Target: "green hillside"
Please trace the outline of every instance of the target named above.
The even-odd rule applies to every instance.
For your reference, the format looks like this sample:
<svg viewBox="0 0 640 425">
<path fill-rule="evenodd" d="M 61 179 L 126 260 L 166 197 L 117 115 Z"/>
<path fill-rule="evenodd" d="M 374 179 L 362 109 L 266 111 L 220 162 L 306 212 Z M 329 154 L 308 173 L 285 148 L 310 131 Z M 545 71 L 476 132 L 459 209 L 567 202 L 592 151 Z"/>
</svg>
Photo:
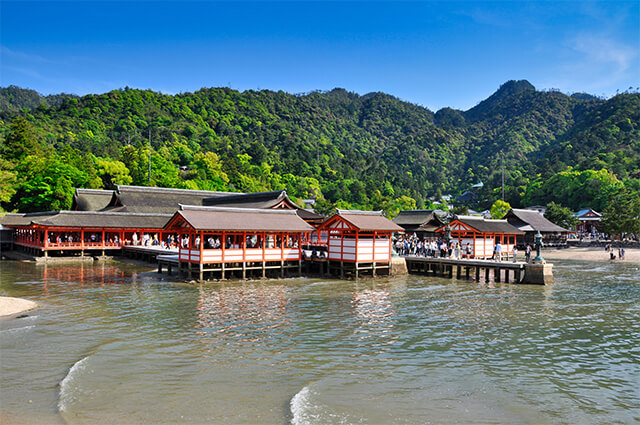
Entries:
<svg viewBox="0 0 640 425">
<path fill-rule="evenodd" d="M 610 191 L 624 186 L 636 194 L 640 164 L 640 101 L 638 93 L 622 94 L 606 101 L 585 95 L 568 96 L 562 93 L 538 91 L 527 81 L 508 81 L 496 93 L 466 112 L 447 108 L 435 112 L 382 93 L 371 93 L 361 96 L 342 89 L 298 95 L 264 90 L 239 92 L 228 88 L 212 88 L 172 96 L 150 91 L 125 88 L 100 95 L 90 95 L 77 98 L 59 96 L 60 104 L 42 101 L 30 109 L 19 108 L 6 96 L 9 88 L 14 100 L 21 89 L 12 87 L 0 90 L 0 129 L 2 157 L 0 164 L 0 200 L 5 209 L 31 210 L 69 207 L 73 186 L 107 188 L 120 183 L 238 191 L 286 190 L 295 198 L 317 197 L 320 209 L 337 206 L 383 209 L 393 215 L 399 208 L 428 207 L 428 198 L 446 193 L 457 195 L 481 180 L 485 184 L 472 207 L 485 208 L 496 200 L 501 178 L 501 153 L 504 157 L 507 199 L 514 207 L 530 202 L 545 203 L 555 198 L 543 184 L 566 172 L 575 175 L 594 169 L 591 179 L 605 179 Z M 606 208 L 608 200 L 580 190 L 581 195 L 560 203 L 575 209 L 595 203 Z M 151 183 L 148 176 L 149 136 L 151 140 Z M 33 91 L 24 90 L 26 99 Z"/>
</svg>

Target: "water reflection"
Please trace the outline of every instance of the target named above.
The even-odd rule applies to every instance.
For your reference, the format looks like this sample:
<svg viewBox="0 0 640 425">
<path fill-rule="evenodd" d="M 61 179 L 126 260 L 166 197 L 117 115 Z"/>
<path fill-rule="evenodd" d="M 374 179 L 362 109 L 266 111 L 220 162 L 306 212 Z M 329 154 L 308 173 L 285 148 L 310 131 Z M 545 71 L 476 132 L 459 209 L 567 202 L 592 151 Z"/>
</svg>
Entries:
<svg viewBox="0 0 640 425">
<path fill-rule="evenodd" d="M 94 283 L 103 284 L 108 284 L 123 283 L 127 282 L 127 278 L 131 278 L 135 279 L 136 273 L 128 275 L 120 264 L 103 262 L 96 265 L 92 263 L 87 264 L 83 263 L 58 264 L 54 265 L 45 264 L 37 266 L 42 269 L 42 278 L 45 285 L 50 282 L 54 282 L 77 283 L 81 285 Z"/>
<path fill-rule="evenodd" d="M 365 287 L 361 289 L 356 287 L 352 295 L 351 306 L 354 322 L 354 329 L 353 333 L 357 338 L 361 345 L 365 343 L 373 347 L 378 347 L 392 344 L 398 339 L 393 335 L 394 327 L 394 319 L 396 314 L 396 310 L 391 297 L 390 288 L 388 284 L 378 287 L 375 283 L 373 288 Z"/>
<path fill-rule="evenodd" d="M 280 340 L 289 328 L 291 319 L 287 314 L 286 309 L 291 300 L 291 288 L 281 284 L 267 283 L 263 284 L 246 282 L 213 288 L 204 286 L 199 289 L 199 297 L 197 305 L 197 319 L 195 325 L 195 332 L 201 343 L 208 347 L 211 352 L 219 351 L 222 346 L 233 346 L 254 351 L 260 350 L 260 346 L 273 344 Z"/>
<path fill-rule="evenodd" d="M 82 423 L 287 423 L 291 418 L 288 408 L 295 397 L 299 409 L 315 412 L 318 405 L 327 409 L 314 423 L 340 422 L 326 413 L 338 412 L 351 423 L 424 423 L 424 418 L 441 423 L 637 423 L 640 417 L 639 387 L 640 291 L 637 266 L 601 267 L 581 276 L 582 263 L 554 267 L 558 283 L 552 286 L 489 284 L 419 276 L 357 281 L 298 279 L 280 281 L 224 283 L 199 287 L 169 284 L 147 269 L 117 263 L 34 266 L 18 264 L 0 267 L 0 290 L 7 295 L 28 297 L 42 303 L 29 317 L 10 322 L 1 330 L 0 395 L 5 411 L 26 414 L 53 415 L 63 380 L 77 362 L 87 357 L 87 367 L 76 374 L 78 386 L 68 387 L 78 399 L 68 416 Z"/>
</svg>

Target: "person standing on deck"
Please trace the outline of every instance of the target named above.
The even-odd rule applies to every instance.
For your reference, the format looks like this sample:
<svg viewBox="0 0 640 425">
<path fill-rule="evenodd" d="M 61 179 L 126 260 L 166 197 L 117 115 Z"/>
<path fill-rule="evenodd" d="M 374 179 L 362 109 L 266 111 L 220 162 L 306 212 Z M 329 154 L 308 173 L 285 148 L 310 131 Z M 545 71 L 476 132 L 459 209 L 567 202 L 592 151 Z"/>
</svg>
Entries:
<svg viewBox="0 0 640 425">
<path fill-rule="evenodd" d="M 518 250 L 516 246 L 514 245 L 512 253 L 513 255 L 513 261 L 514 263 L 517 262 L 517 258 Z"/>
<path fill-rule="evenodd" d="M 499 240 L 496 244 L 495 249 L 496 256 L 496 260 L 499 262 L 501 261 L 501 257 L 502 247 L 500 242 Z"/>
<path fill-rule="evenodd" d="M 531 247 L 528 243 L 525 249 L 525 262 L 528 263 L 530 262 L 531 256 Z"/>
</svg>

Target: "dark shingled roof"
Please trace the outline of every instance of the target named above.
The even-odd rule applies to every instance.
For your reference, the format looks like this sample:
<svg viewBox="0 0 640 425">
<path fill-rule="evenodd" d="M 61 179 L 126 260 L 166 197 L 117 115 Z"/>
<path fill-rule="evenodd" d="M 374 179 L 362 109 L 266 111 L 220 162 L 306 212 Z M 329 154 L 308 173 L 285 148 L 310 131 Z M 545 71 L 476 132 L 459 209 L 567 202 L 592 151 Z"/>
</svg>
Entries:
<svg viewBox="0 0 640 425">
<path fill-rule="evenodd" d="M 506 214 L 505 218 L 509 223 L 523 231 L 558 232 L 567 232 L 569 231 L 551 222 L 536 210 L 512 209 Z"/>
<path fill-rule="evenodd" d="M 54 227 L 95 228 L 148 228 L 161 229 L 170 218 L 172 214 L 141 214 L 114 212 L 75 211 L 54 211 L 56 212 L 34 213 L 25 214 L 21 221 L 23 226 L 31 224 Z"/>
<path fill-rule="evenodd" d="M 166 224 L 165 229 L 170 228 L 173 221 L 180 217 L 196 230 L 221 231 L 294 232 L 311 232 L 316 230 L 297 215 L 296 210 L 276 209 L 259 209 L 212 207 L 205 207 L 182 205 L 182 209 L 174 214 L 170 221 Z"/>
<path fill-rule="evenodd" d="M 98 211 L 108 207 L 114 195 L 114 190 L 83 189 L 81 188 L 76 188 L 71 209 L 71 210 L 82 211 Z"/>
<path fill-rule="evenodd" d="M 315 222 L 313 223 L 325 221 L 324 220 L 324 216 L 316 213 L 310 210 L 300 208 L 296 210 L 297 214 L 304 220 L 310 222 Z"/>
<path fill-rule="evenodd" d="M 229 195 L 229 192 L 208 191 L 152 187 L 119 185 L 113 196 L 110 206 L 115 207 L 112 211 L 139 213 L 165 213 L 172 214 L 179 209 L 179 204 L 202 205 L 203 198 L 208 198 Z"/>
<path fill-rule="evenodd" d="M 299 208 L 294 202 L 290 200 L 284 189 L 279 191 L 261 192 L 256 193 L 228 194 L 221 196 L 206 198 L 202 200 L 202 205 L 207 206 L 234 207 L 267 209 L 272 208 L 284 202 L 290 209 Z"/>
<path fill-rule="evenodd" d="M 0 224 L 7 226 L 25 226 L 30 224 L 30 219 L 26 218 L 24 213 L 7 213 L 0 216 Z"/>
<path fill-rule="evenodd" d="M 382 215 L 382 211 L 342 210 L 338 209 L 336 214 L 360 230 L 365 231 L 383 231 L 402 232 L 404 229 Z"/>
<path fill-rule="evenodd" d="M 500 220 L 486 219 L 482 217 L 462 216 L 458 216 L 457 220 L 483 233 L 495 233 L 518 234 L 524 234 L 524 232 L 513 226 L 505 220 Z M 442 231 L 444 228 L 440 228 Z"/>
<path fill-rule="evenodd" d="M 252 193 L 235 193 L 222 196 L 206 198 L 201 201 L 204 206 L 211 206 L 237 208 L 272 209 L 283 204 L 291 209 L 295 209 L 300 217 L 307 221 L 315 222 L 322 221 L 325 217 L 312 211 L 301 208 L 292 201 L 284 190 L 276 191 Z"/>
<path fill-rule="evenodd" d="M 392 221 L 408 231 L 434 231 L 445 223 L 440 218 L 437 213 L 438 210 L 406 210 L 401 212 Z"/>
</svg>

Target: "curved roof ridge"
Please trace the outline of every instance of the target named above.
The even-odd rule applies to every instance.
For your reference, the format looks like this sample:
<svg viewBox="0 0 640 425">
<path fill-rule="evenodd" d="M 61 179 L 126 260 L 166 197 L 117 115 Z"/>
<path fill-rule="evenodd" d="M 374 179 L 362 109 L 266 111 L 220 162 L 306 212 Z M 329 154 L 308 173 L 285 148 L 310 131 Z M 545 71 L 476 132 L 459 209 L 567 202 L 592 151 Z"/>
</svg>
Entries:
<svg viewBox="0 0 640 425">
<path fill-rule="evenodd" d="M 369 215 L 378 215 L 382 216 L 383 214 L 382 210 L 376 211 L 355 210 L 336 209 L 337 213 L 341 215 L 344 214 L 348 214 Z"/>
<path fill-rule="evenodd" d="M 59 211 L 36 213 L 29 213 L 28 216 L 49 215 L 63 214 L 76 215 L 92 215 L 103 216 L 107 215 L 124 216 L 165 216 L 169 217 L 173 215 L 169 213 L 144 213 L 134 212 L 112 211 L 85 211 L 63 210 L 57 210 Z"/>
<path fill-rule="evenodd" d="M 189 194 L 198 195 L 225 195 L 230 193 L 239 194 L 238 192 L 211 191 L 203 190 L 182 189 L 178 188 L 168 188 L 153 186 L 144 186 L 122 185 L 116 185 L 116 191 L 114 192 L 120 193 L 121 191 L 140 192 L 144 192 L 177 193 Z"/>
<path fill-rule="evenodd" d="M 181 211 L 189 210 L 192 211 L 207 211 L 230 212 L 245 212 L 269 214 L 290 214 L 297 215 L 297 211 L 288 209 L 269 209 L 253 208 L 231 207 L 210 206 L 188 205 L 182 204 L 178 204 Z"/>
<path fill-rule="evenodd" d="M 115 191 L 114 190 L 104 189 L 99 189 L 81 188 L 77 188 L 75 189 L 76 193 L 97 194 L 111 194 Z"/>
</svg>

